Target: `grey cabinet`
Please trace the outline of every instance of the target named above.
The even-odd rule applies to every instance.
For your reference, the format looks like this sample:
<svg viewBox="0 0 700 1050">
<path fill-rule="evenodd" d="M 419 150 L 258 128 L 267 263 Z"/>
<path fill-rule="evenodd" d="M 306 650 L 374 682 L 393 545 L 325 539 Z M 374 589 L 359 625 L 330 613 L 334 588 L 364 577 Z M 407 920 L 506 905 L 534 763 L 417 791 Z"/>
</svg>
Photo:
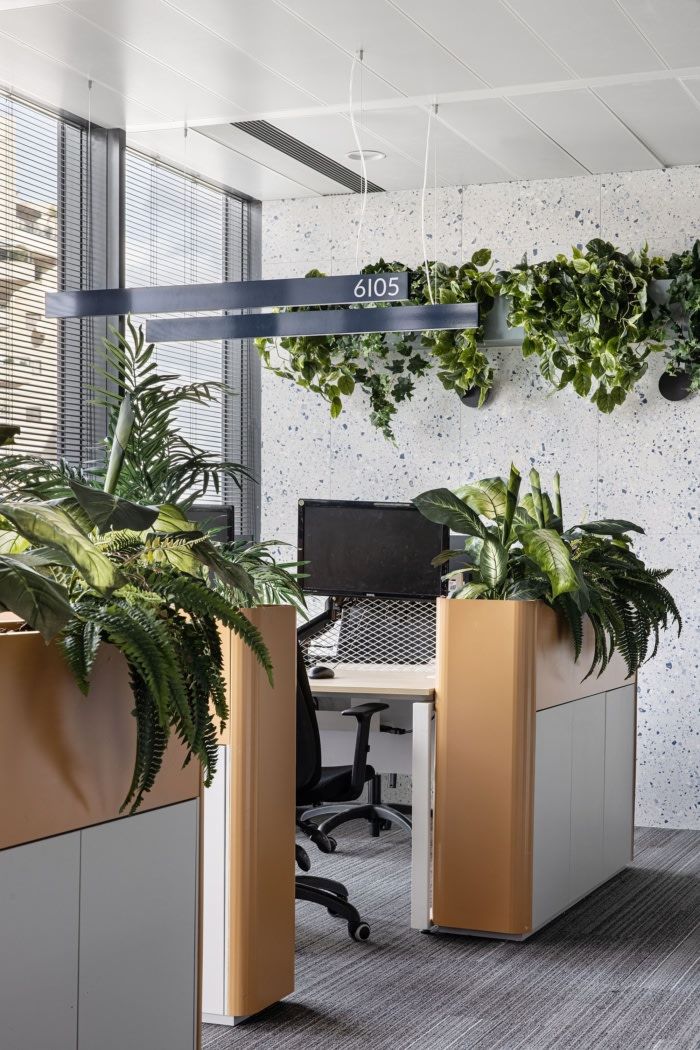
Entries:
<svg viewBox="0 0 700 1050">
<path fill-rule="evenodd" d="M 80 831 L 0 851 L 0 1042 L 3 1050 L 76 1050 L 79 935 Z"/>
<path fill-rule="evenodd" d="M 635 760 L 635 687 L 631 685 L 536 712 L 532 927 L 537 929 L 607 880 L 631 861 L 633 842 Z"/>
<path fill-rule="evenodd" d="M 198 1028 L 197 975 L 198 960 L 199 802 L 192 800 L 0 852 L 0 1048 L 6 1050 L 193 1050 Z"/>
</svg>

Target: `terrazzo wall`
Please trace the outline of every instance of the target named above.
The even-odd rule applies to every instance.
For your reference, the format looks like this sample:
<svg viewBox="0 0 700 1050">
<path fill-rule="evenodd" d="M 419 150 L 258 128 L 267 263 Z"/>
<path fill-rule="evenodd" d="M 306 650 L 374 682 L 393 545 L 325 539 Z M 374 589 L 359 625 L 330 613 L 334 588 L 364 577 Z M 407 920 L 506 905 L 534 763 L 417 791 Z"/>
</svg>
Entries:
<svg viewBox="0 0 700 1050">
<path fill-rule="evenodd" d="M 663 362 L 655 358 L 644 381 L 614 414 L 606 417 L 570 391 L 552 394 L 539 377 L 535 360 L 523 361 L 515 349 L 491 353 L 498 379 L 490 403 L 480 411 L 466 408 L 431 375 L 420 381 L 413 401 L 398 410 L 394 447 L 369 425 L 367 408 L 360 395 L 348 400 L 340 419 L 331 422 L 324 402 L 267 372 L 263 376 L 262 459 L 262 535 L 296 542 L 297 499 L 304 497 L 406 500 L 426 488 L 507 472 L 511 458 L 525 474 L 534 463 L 546 479 L 560 468 L 567 521 L 603 515 L 633 519 L 647 528 L 638 548 L 651 564 L 675 569 L 669 583 L 686 621 L 680 640 L 668 633 L 655 662 L 644 667 L 639 676 L 637 823 L 644 825 L 700 828 L 700 396 L 676 404 L 662 400 L 656 386 Z M 478 246 L 492 247 L 497 267 L 513 265 L 527 251 L 530 258 L 545 258 L 600 235 L 628 249 L 647 241 L 654 252 L 665 254 L 688 247 L 700 233 L 700 167 L 685 167 L 672 170 L 441 189 L 427 196 L 428 255 L 449 262 L 463 260 Z M 313 266 L 330 274 L 355 273 L 355 236 L 360 207 L 357 196 L 339 196 L 265 203 L 263 211 L 263 274 L 268 278 L 302 275 Z M 360 266 L 381 256 L 417 265 L 421 257 L 419 193 L 402 192 L 369 195 L 360 250 Z"/>
</svg>

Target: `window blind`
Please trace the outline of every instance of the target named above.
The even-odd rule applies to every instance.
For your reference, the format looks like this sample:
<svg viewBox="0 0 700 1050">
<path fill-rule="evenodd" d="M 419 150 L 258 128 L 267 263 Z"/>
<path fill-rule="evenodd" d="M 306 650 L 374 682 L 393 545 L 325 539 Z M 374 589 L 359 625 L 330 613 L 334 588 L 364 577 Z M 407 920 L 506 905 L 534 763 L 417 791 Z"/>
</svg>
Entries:
<svg viewBox="0 0 700 1050">
<path fill-rule="evenodd" d="M 0 422 L 20 427 L 14 449 L 54 459 L 61 456 L 77 461 L 96 456 L 95 411 L 91 403 L 96 334 L 93 321 L 60 321 L 45 318 L 44 293 L 65 288 L 96 287 L 96 274 L 104 270 L 103 236 L 92 237 L 94 213 L 104 209 L 89 180 L 94 132 L 78 123 L 58 117 L 11 96 L 0 94 Z"/>
<path fill-rule="evenodd" d="M 125 177 L 125 280 L 127 286 L 183 284 L 248 279 L 251 266 L 251 224 L 249 203 L 231 193 L 130 149 L 126 152 Z M 186 405 L 177 421 L 187 439 L 219 456 L 242 464 L 257 475 L 258 461 L 256 422 L 259 412 L 257 391 L 259 366 L 258 355 L 251 343 L 236 341 L 163 344 L 156 349 L 160 371 L 177 376 L 180 382 L 211 381 L 225 384 L 225 389 L 212 405 Z M 218 496 L 212 491 L 206 495 L 206 503 L 218 502 L 234 508 L 235 531 L 241 535 L 257 535 L 257 485 L 244 480 L 242 491 L 228 481 Z"/>
</svg>

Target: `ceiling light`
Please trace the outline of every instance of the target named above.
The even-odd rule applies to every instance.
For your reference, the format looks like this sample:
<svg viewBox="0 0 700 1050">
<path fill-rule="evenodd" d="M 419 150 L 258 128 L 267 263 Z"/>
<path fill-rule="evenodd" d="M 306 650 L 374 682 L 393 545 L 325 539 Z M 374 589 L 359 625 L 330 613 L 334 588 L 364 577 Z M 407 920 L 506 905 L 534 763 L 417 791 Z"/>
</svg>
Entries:
<svg viewBox="0 0 700 1050">
<path fill-rule="evenodd" d="M 378 161 L 386 159 L 386 154 L 378 150 L 364 149 L 359 150 L 352 150 L 346 154 L 347 158 L 353 161 L 360 161 L 364 158 L 365 162 L 372 161 Z"/>
</svg>

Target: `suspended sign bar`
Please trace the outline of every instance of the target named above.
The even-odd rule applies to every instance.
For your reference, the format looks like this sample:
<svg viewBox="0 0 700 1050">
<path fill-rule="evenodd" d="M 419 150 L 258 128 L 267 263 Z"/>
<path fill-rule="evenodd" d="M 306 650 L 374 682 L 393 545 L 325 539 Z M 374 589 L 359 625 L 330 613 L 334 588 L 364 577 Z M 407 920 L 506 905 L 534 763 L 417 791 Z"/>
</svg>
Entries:
<svg viewBox="0 0 700 1050">
<path fill-rule="evenodd" d="M 359 310 L 331 310 L 200 317 L 156 319 L 147 322 L 147 341 L 156 343 L 169 342 L 216 340 L 242 340 L 263 337 L 285 337 L 364 334 L 376 332 L 402 332 L 475 328 L 478 324 L 478 308 L 476 303 L 459 304 L 417 305 Z"/>
<path fill-rule="evenodd" d="M 118 289 L 65 291 L 46 294 L 46 316 L 59 318 L 113 316 L 130 314 L 178 313 L 219 310 L 242 310 L 275 307 L 348 304 L 358 302 L 396 302 L 408 299 L 409 272 L 400 272 L 313 278 L 301 278 Z"/>
</svg>

